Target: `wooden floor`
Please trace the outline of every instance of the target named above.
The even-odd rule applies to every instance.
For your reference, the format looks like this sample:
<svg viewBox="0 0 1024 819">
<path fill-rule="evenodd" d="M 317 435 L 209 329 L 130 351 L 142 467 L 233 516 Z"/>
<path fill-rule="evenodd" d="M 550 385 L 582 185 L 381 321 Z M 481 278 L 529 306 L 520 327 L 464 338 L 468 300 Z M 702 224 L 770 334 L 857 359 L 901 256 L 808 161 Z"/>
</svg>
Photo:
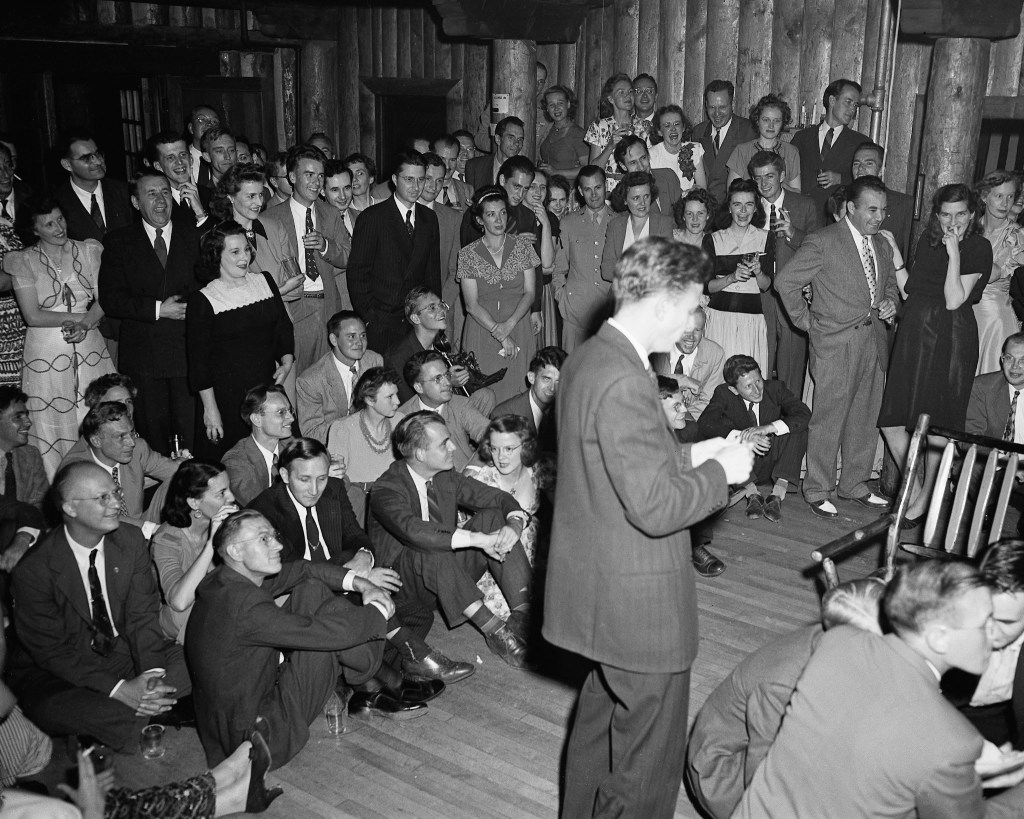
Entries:
<svg viewBox="0 0 1024 819">
<path fill-rule="evenodd" d="M 313 725 L 310 743 L 297 758 L 268 777 L 286 790 L 266 815 L 291 819 L 310 817 L 413 817 L 417 819 L 460 819 L 556 817 L 560 759 L 575 691 L 569 684 L 532 673 L 513 671 L 488 652 L 478 634 L 467 626 L 448 633 L 438 617 L 429 641 L 453 658 L 478 662 L 478 672 L 431 703 L 427 716 L 404 723 L 374 718 L 353 733 L 337 739 L 328 737 L 322 719 Z M 810 556 L 812 549 L 872 519 L 877 514 L 851 503 L 839 502 L 840 517 L 830 522 L 813 517 L 798 496 L 789 495 L 782 524 L 746 520 L 741 504 L 728 511 L 716 528 L 713 549 L 727 564 L 727 571 L 717 579 L 698 579 L 701 636 L 700 652 L 693 670 L 690 715 L 691 720 L 712 690 L 743 656 L 779 635 L 817 618 L 819 594 Z M 137 787 L 194 774 L 205 768 L 195 731 L 171 731 L 168 737 L 168 754 L 159 761 L 144 761 L 138 755 L 117 757 L 116 765 L 121 783 Z M 849 578 L 865 574 L 876 564 L 879 549 L 873 546 L 841 568 Z M 676 816 L 697 817 L 685 794 L 680 794 Z"/>
</svg>

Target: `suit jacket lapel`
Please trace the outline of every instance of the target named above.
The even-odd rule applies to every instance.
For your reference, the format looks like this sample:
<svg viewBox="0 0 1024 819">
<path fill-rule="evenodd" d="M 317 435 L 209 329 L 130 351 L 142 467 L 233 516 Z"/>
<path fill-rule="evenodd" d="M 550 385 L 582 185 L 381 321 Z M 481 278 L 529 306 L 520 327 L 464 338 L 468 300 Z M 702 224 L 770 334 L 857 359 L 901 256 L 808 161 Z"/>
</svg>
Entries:
<svg viewBox="0 0 1024 819">
<path fill-rule="evenodd" d="M 325 371 L 324 375 L 327 383 L 331 398 L 338 408 L 342 409 L 348 406 L 348 397 L 344 383 L 335 363 L 332 356 L 330 360 L 325 360 Z"/>
<path fill-rule="evenodd" d="M 328 497 L 327 493 L 331 491 L 331 485 L 329 480 L 328 488 L 317 507 L 317 512 L 321 528 L 321 534 L 331 553 L 332 560 L 339 557 L 344 548 L 343 540 L 344 540 L 340 517 L 339 501 L 333 497 Z"/>
<path fill-rule="evenodd" d="M 62 528 L 58 531 L 53 547 L 53 553 L 51 559 L 51 567 L 56 578 L 56 586 L 65 596 L 82 619 L 91 626 L 92 620 L 89 598 L 86 591 L 79 568 Z"/>
<path fill-rule="evenodd" d="M 392 226 L 391 234 L 395 236 L 397 243 L 406 259 L 411 254 L 413 242 L 409 235 L 406 225 L 400 213 L 395 199 L 392 197 L 387 201 L 386 210 L 388 218 Z"/>
<path fill-rule="evenodd" d="M 127 592 L 126 585 L 129 575 L 127 568 L 124 564 L 124 554 L 115 532 L 107 536 L 104 541 L 104 554 L 107 604 L 115 625 L 119 633 L 123 634 L 127 624 L 123 622 L 121 602 L 125 600 Z"/>
</svg>

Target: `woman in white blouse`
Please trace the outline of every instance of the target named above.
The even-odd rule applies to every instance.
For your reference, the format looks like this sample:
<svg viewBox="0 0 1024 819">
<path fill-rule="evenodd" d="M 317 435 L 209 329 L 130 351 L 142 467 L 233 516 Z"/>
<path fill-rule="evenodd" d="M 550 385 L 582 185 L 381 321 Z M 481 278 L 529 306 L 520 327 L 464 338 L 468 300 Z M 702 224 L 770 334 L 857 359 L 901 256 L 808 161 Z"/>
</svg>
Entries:
<svg viewBox="0 0 1024 819">
<path fill-rule="evenodd" d="M 658 236 L 671 239 L 673 235 L 674 222 L 671 216 L 651 211 L 658 192 L 651 175 L 644 172 L 629 172 L 611 194 L 611 208 L 620 214 L 608 221 L 602 263 L 602 278 L 612 282 L 615 266 L 620 257 L 634 242 L 649 237 Z"/>
</svg>

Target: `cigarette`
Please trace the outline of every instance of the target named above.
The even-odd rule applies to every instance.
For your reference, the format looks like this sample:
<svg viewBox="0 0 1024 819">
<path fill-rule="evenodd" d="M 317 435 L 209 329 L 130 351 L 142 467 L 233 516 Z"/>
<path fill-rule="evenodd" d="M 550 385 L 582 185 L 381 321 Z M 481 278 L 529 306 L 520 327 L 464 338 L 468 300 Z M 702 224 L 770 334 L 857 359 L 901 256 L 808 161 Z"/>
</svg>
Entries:
<svg viewBox="0 0 1024 819">
<path fill-rule="evenodd" d="M 96 747 L 95 745 L 90 746 L 82 752 L 83 759 L 90 756 L 92 754 Z"/>
</svg>

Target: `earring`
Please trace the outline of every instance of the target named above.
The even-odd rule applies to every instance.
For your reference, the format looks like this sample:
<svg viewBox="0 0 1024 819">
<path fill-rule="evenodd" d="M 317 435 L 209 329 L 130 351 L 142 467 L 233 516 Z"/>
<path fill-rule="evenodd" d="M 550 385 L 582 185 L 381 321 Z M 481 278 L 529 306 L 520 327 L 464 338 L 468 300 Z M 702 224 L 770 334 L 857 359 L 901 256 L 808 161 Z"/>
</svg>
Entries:
<svg viewBox="0 0 1024 819">
<path fill-rule="evenodd" d="M 193 510 L 191 514 L 194 518 L 199 519 L 202 517 L 202 512 L 197 509 Z"/>
</svg>

